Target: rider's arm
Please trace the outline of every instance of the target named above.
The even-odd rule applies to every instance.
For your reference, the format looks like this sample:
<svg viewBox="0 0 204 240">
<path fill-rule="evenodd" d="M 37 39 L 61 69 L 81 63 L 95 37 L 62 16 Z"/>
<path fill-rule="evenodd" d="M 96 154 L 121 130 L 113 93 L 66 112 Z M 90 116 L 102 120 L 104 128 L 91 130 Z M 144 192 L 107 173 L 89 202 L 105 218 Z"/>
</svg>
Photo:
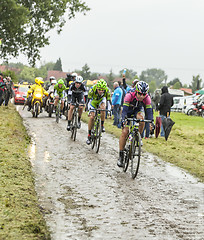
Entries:
<svg viewBox="0 0 204 240">
<path fill-rule="evenodd" d="M 151 99 L 149 95 L 147 95 L 143 101 L 144 105 L 145 103 L 145 108 L 146 112 L 145 110 L 146 118 L 148 120 L 153 120 L 153 112 L 151 103 Z"/>
</svg>

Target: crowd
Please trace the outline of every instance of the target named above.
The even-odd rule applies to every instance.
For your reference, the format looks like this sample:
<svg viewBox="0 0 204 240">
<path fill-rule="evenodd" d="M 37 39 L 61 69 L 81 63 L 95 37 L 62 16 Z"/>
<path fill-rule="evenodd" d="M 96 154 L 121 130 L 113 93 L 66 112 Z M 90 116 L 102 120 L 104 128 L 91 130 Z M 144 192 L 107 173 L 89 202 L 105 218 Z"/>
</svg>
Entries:
<svg viewBox="0 0 204 240">
<path fill-rule="evenodd" d="M 5 77 L 5 79 L 2 73 L 0 73 L 0 107 L 3 103 L 6 107 L 8 105 L 9 101 L 10 98 L 14 97 L 13 84 L 13 83 L 10 77 Z"/>
</svg>

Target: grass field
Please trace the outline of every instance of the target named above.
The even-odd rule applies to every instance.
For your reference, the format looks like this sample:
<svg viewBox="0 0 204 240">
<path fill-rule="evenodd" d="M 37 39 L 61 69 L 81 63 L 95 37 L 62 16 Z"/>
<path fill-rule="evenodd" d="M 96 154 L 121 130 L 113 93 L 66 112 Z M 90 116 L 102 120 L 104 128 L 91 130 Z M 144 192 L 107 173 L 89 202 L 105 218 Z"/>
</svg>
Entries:
<svg viewBox="0 0 204 240">
<path fill-rule="evenodd" d="M 50 239 L 50 236 L 42 214 L 38 205 L 38 201 L 34 186 L 34 181 L 30 162 L 28 158 L 27 150 L 30 140 L 22 123 L 22 120 L 19 114 L 15 110 L 14 105 L 9 105 L 9 107 L 0 106 L 0 111 L 0 166 L 0 239 L 3 240 L 11 239 L 20 240 L 41 240 Z"/>
<path fill-rule="evenodd" d="M 158 156 L 165 161 L 172 163 L 186 170 L 190 173 L 196 177 L 200 179 L 200 181 L 204 182 L 204 118 L 192 116 L 188 116 L 182 113 L 172 112 L 171 117 L 175 122 L 167 142 L 163 137 L 143 139 L 143 149 L 147 150 L 152 153 Z M 119 137 L 122 131 L 116 127 L 112 125 L 113 120 L 107 119 L 105 123 L 106 132 L 113 134 L 117 137 Z M 87 113 L 83 113 L 82 121 L 88 122 L 88 118 Z M 156 116 L 159 116 L 157 112 L 154 117 L 156 120 Z"/>
</svg>

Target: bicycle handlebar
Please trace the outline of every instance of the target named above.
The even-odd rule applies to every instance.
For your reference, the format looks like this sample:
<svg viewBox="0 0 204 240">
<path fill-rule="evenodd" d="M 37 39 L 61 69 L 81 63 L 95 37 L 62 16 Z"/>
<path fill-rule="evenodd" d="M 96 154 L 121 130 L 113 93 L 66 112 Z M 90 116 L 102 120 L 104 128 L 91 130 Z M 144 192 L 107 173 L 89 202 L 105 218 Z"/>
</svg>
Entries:
<svg viewBox="0 0 204 240">
<path fill-rule="evenodd" d="M 153 123 L 153 120 L 140 119 L 132 118 L 125 118 L 125 120 L 137 122 L 137 123 L 142 122 Z"/>
</svg>

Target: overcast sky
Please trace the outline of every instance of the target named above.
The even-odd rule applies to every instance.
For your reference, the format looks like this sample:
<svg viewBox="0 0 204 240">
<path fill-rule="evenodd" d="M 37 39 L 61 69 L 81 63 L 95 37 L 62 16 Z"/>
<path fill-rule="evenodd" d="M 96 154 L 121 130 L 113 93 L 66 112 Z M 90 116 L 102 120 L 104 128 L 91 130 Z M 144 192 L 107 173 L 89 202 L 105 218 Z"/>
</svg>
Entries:
<svg viewBox="0 0 204 240">
<path fill-rule="evenodd" d="M 81 69 L 86 62 L 89 65 L 91 72 L 104 72 L 109 73 L 111 68 L 116 75 L 122 68 L 130 68 L 140 73 L 148 68 L 160 68 L 165 71 L 168 76 L 167 82 L 177 77 L 184 83 L 190 84 L 192 80 L 192 76 L 199 74 L 204 81 L 204 10 L 204 0 L 86 0 L 86 2 L 91 9 L 86 16 L 81 14 L 77 14 L 75 19 L 67 22 L 61 34 L 58 36 L 55 30 L 50 33 L 50 45 L 42 49 L 42 61 L 56 61 L 60 56 L 64 71 L 72 71 L 75 69 Z"/>
</svg>

